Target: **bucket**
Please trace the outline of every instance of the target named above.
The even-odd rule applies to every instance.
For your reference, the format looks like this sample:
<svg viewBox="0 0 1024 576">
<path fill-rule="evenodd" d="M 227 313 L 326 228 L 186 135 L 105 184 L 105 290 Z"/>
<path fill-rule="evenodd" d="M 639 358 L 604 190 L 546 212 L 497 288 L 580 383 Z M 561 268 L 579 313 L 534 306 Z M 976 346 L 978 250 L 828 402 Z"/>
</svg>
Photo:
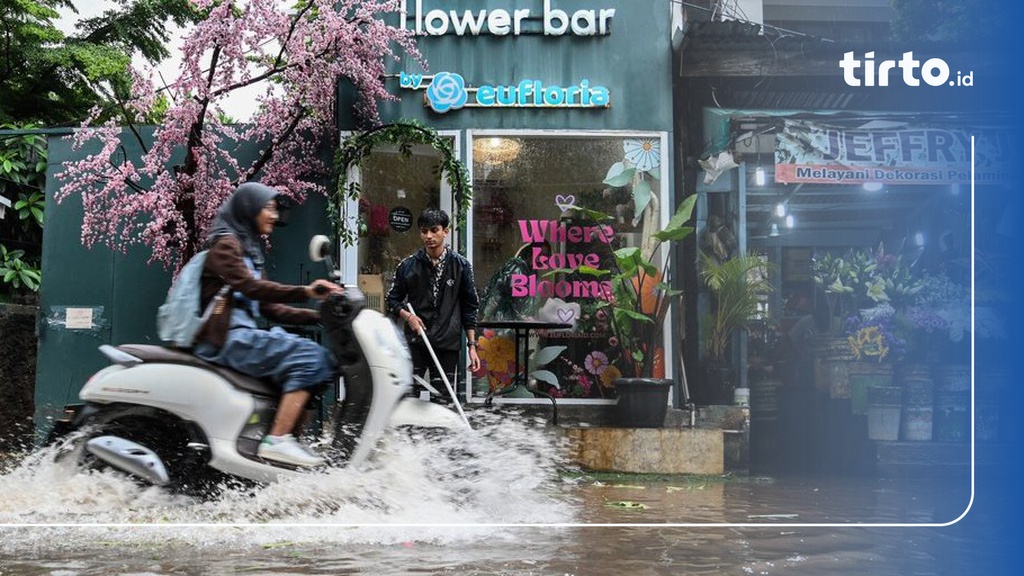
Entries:
<svg viewBox="0 0 1024 576">
<path fill-rule="evenodd" d="M 614 381 L 618 397 L 616 404 L 611 406 L 611 422 L 613 426 L 619 427 L 642 428 L 658 428 L 663 426 L 667 413 L 670 388 L 672 384 L 671 380 L 643 378 L 621 378 Z"/>
<path fill-rule="evenodd" d="M 746 407 L 750 405 L 750 388 L 736 388 L 734 391 L 734 406 Z"/>
<path fill-rule="evenodd" d="M 868 405 L 868 389 L 879 386 L 886 387 L 892 386 L 893 381 L 892 368 L 887 364 L 876 364 L 860 362 L 850 364 L 848 371 L 848 383 L 851 402 L 851 412 L 856 415 L 862 415 L 866 413 Z"/>
<path fill-rule="evenodd" d="M 889 441 L 895 441 L 899 439 L 902 398 L 903 388 L 892 386 L 874 386 L 867 389 L 868 408 L 867 412 L 868 436 L 870 440 Z"/>
<path fill-rule="evenodd" d="M 944 442 L 962 442 L 970 439 L 970 390 L 953 391 L 938 389 L 935 394 L 935 404 L 933 436 L 934 440 Z"/>
<path fill-rule="evenodd" d="M 934 391 L 934 383 L 929 379 L 914 375 L 913 379 L 909 376 L 904 378 L 903 385 L 903 406 L 901 416 L 901 439 L 908 441 L 931 441 L 933 433 Z"/>
<path fill-rule="evenodd" d="M 849 398 L 849 391 L 847 375 L 847 365 L 853 358 L 847 337 L 828 336 L 818 341 L 815 359 L 815 385 L 818 390 L 826 392 L 833 398 L 842 399 Z"/>
<path fill-rule="evenodd" d="M 970 367 L 965 365 L 941 365 L 935 368 L 935 407 L 933 429 L 933 439 L 942 442 L 963 442 L 970 439 L 970 394 L 971 376 Z"/>
<path fill-rule="evenodd" d="M 971 375 L 970 366 L 966 365 L 940 365 L 935 368 L 934 373 L 935 382 L 938 389 L 952 392 L 959 391 L 969 391 L 971 383 Z"/>
<path fill-rule="evenodd" d="M 773 421 L 778 419 L 778 391 L 780 384 L 779 380 L 767 379 L 754 383 L 750 390 L 750 397 L 751 419 L 759 421 Z"/>
</svg>

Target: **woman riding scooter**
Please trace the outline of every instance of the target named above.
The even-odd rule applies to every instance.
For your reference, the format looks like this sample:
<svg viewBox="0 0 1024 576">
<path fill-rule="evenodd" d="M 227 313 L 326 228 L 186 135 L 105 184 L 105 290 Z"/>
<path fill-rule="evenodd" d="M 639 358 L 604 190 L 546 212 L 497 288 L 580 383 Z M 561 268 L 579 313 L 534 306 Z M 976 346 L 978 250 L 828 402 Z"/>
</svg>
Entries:
<svg viewBox="0 0 1024 576">
<path fill-rule="evenodd" d="M 313 390 L 337 379 L 337 362 L 328 350 L 316 343 L 276 327 L 266 330 L 258 327 L 257 318 L 264 317 L 272 321 L 300 325 L 315 324 L 320 318 L 316 310 L 288 306 L 284 303 L 300 303 L 311 299 L 322 300 L 342 289 L 335 284 L 319 278 L 307 286 L 280 284 L 264 278 L 263 236 L 270 234 L 279 218 L 277 203 L 278 191 L 261 183 L 250 182 L 240 185 L 219 209 L 207 239 L 209 252 L 203 269 L 201 291 L 203 309 L 226 283 L 231 288 L 222 306 L 215 306 L 212 316 L 199 332 L 193 353 L 204 360 L 226 366 L 253 377 L 270 379 L 282 389 L 275 417 L 269 432 L 260 443 L 257 454 L 261 458 L 303 467 L 320 465 L 324 460 L 294 440 L 294 433 Z"/>
</svg>

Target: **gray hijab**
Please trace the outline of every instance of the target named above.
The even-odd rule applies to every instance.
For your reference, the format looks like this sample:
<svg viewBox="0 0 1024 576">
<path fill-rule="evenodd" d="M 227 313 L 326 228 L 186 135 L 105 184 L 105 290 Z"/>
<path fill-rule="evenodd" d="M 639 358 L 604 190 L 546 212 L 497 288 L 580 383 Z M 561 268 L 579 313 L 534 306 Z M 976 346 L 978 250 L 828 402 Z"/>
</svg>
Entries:
<svg viewBox="0 0 1024 576">
<path fill-rule="evenodd" d="M 207 239 L 207 244 L 212 245 L 218 237 L 228 234 L 236 236 L 241 244 L 245 255 L 249 256 L 257 269 L 261 269 L 265 260 L 260 235 L 256 225 L 256 219 L 266 203 L 280 194 L 277 190 L 258 182 L 247 182 L 240 185 L 230 197 L 219 208 Z"/>
</svg>

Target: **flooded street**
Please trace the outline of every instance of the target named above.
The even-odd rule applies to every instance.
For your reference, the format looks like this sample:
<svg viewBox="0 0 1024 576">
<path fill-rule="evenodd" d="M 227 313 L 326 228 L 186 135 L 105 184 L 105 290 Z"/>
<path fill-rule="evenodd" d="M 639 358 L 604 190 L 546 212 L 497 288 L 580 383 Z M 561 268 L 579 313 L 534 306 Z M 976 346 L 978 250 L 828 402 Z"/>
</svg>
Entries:
<svg viewBox="0 0 1024 576">
<path fill-rule="evenodd" d="M 954 521 L 970 503 L 970 484 L 949 479 L 908 481 L 803 477 L 675 478 L 652 481 L 626 476 L 622 481 L 569 471 L 557 461 L 558 447 L 541 442 L 536 423 L 484 417 L 476 421 L 473 439 L 427 439 L 395 432 L 387 439 L 373 465 L 365 469 L 325 471 L 268 487 L 227 489 L 218 498 L 202 501 L 144 488 L 111 473 L 81 473 L 41 451 L 0 476 L 0 576 L 295 574 L 429 574 L 518 575 L 663 574 L 838 575 L 978 574 L 981 559 L 990 558 L 1006 540 L 983 510 L 950 527 L 885 526 L 879 524 L 936 524 Z M 841 527 L 808 524 L 873 524 Z"/>
</svg>

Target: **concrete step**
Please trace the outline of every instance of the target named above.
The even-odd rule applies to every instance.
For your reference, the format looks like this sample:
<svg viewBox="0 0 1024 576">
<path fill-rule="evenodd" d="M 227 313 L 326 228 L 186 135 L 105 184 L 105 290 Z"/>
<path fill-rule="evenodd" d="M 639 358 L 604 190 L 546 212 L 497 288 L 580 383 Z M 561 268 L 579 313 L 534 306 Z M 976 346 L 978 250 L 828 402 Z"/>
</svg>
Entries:
<svg viewBox="0 0 1024 576">
<path fill-rule="evenodd" d="M 964 475 L 969 471 L 970 461 L 970 444 L 965 442 L 893 442 L 879 441 L 874 443 L 876 456 L 875 468 L 878 476 L 889 478 L 914 477 L 944 477 Z"/>
<path fill-rule="evenodd" d="M 571 441 L 570 456 L 578 465 L 587 470 L 661 474 L 694 474 L 719 475 L 725 473 L 725 443 L 723 430 L 718 429 L 682 428 L 595 428 L 575 427 L 566 429 L 566 434 Z"/>
</svg>

